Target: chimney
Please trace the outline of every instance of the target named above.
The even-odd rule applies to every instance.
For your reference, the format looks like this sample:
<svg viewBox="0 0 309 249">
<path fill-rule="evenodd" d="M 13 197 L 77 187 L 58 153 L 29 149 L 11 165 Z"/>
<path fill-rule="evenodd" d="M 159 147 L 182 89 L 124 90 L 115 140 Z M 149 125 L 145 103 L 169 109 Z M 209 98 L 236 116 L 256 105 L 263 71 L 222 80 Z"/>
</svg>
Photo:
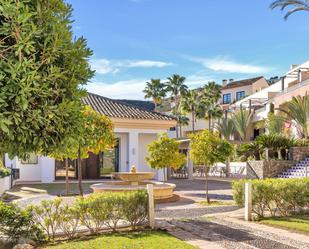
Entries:
<svg viewBox="0 0 309 249">
<path fill-rule="evenodd" d="M 290 66 L 290 70 L 291 70 L 299 66 L 298 64 L 293 64 Z"/>
<path fill-rule="evenodd" d="M 225 79 L 223 79 L 222 82 L 222 86 L 228 85 L 227 84 L 228 81 Z"/>
<path fill-rule="evenodd" d="M 234 80 L 235 79 L 231 78 L 229 79 L 229 83 L 233 82 Z"/>
</svg>

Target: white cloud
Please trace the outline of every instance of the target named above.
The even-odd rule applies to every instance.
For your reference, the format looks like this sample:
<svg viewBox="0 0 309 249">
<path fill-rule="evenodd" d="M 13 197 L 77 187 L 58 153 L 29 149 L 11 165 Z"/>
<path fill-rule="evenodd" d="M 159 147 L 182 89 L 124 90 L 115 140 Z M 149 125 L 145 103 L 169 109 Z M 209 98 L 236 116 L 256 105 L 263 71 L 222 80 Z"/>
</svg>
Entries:
<svg viewBox="0 0 309 249">
<path fill-rule="evenodd" d="M 143 60 L 139 60 L 137 61 L 129 61 L 127 65 L 125 65 L 123 66 L 130 67 L 156 67 L 160 68 L 173 65 L 174 64 L 166 62 L 160 61 Z"/>
<path fill-rule="evenodd" d="M 96 71 L 97 73 L 102 74 L 108 74 L 112 73 L 113 74 L 118 73 L 120 69 L 125 68 L 149 68 L 153 67 L 160 68 L 169 66 L 174 65 L 171 63 L 162 61 L 150 60 L 109 60 L 105 58 L 100 58 L 102 59 L 92 59 L 90 62 L 92 69 Z"/>
<path fill-rule="evenodd" d="M 242 63 L 236 62 L 228 58 L 224 57 L 216 57 L 211 59 L 207 58 L 189 57 L 190 60 L 201 64 L 205 67 L 214 71 L 219 71 L 231 73 L 240 73 L 247 74 L 260 73 L 264 73 L 268 72 L 272 69 L 271 68 L 249 64 Z"/>
<path fill-rule="evenodd" d="M 206 84 L 211 81 L 215 81 L 214 78 L 206 74 L 200 73 L 196 73 L 198 74 L 193 74 L 187 77 L 186 80 L 186 84 L 191 88 L 197 88 L 202 86 Z"/>
<path fill-rule="evenodd" d="M 133 79 L 129 80 L 126 80 L 120 81 L 110 84 L 103 82 L 97 82 L 87 83 L 89 84 L 85 87 L 89 92 L 101 95 L 107 97 L 115 99 L 132 99 L 143 100 L 144 98 L 144 93 L 142 92 L 145 87 L 146 81 L 148 80 L 140 79 Z"/>
</svg>

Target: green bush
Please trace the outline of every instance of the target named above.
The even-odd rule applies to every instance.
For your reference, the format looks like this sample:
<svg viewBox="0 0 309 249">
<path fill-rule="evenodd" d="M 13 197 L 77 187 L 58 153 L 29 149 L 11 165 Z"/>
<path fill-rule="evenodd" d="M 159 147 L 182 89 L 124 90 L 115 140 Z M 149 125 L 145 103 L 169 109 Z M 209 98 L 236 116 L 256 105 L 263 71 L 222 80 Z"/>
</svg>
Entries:
<svg viewBox="0 0 309 249">
<path fill-rule="evenodd" d="M 32 214 L 26 210 L 22 210 L 13 204 L 7 204 L 3 202 L 0 202 L 0 233 L 9 236 L 14 242 L 21 238 L 31 239 L 37 241 L 44 241 L 45 237 L 42 230 L 35 224 Z"/>
<path fill-rule="evenodd" d="M 249 181 L 252 183 L 253 203 L 253 212 L 257 214 L 259 218 L 260 217 L 264 217 L 267 211 L 272 217 L 278 214 L 282 216 L 286 216 L 309 207 L 309 178 L 304 178 L 302 179 L 276 179 L 254 180 L 244 180 L 234 181 L 232 185 L 233 191 L 233 196 L 236 203 L 240 206 L 244 206 L 244 190 L 245 182 Z"/>
<path fill-rule="evenodd" d="M 86 227 L 90 233 L 97 233 L 102 229 L 107 227 L 116 232 L 120 220 L 128 224 L 134 229 L 139 225 L 143 223 L 147 220 L 148 212 L 148 196 L 146 190 L 138 190 L 140 191 L 121 192 L 123 193 L 110 192 L 90 194 L 88 197 L 78 197 L 71 207 L 64 203 L 61 198 L 56 198 L 52 200 L 48 200 L 42 201 L 40 205 L 32 205 L 27 208 L 28 212 L 31 213 L 33 221 L 47 234 L 48 238 L 52 240 L 55 238 L 56 232 L 60 232 L 69 238 L 75 237 L 80 226 Z"/>
<path fill-rule="evenodd" d="M 0 166 L 0 178 L 3 178 L 10 175 L 11 174 L 11 170 L 7 168 L 1 168 Z"/>
</svg>

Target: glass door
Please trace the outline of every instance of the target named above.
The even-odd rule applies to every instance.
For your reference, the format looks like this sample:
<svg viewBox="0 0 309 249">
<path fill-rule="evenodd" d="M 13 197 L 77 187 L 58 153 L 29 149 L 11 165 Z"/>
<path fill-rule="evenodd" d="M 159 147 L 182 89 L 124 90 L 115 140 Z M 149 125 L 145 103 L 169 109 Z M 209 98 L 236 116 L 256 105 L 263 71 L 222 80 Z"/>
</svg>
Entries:
<svg viewBox="0 0 309 249">
<path fill-rule="evenodd" d="M 111 149 L 107 150 L 103 152 L 100 152 L 99 156 L 100 166 L 100 178 L 109 177 L 110 177 L 112 173 L 120 171 L 119 170 L 119 141 L 117 141 L 117 143 L 115 147 Z"/>
</svg>

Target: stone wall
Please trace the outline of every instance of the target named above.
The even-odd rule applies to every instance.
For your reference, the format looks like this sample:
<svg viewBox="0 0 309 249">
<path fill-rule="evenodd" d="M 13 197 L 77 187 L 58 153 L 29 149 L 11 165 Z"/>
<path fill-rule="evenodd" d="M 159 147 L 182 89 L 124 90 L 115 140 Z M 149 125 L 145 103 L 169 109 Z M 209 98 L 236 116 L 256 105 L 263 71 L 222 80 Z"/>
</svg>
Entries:
<svg viewBox="0 0 309 249">
<path fill-rule="evenodd" d="M 297 161 L 277 160 L 261 160 L 259 161 L 248 161 L 247 164 L 247 177 L 251 179 L 253 178 L 257 178 L 262 179 L 267 178 L 276 177 L 284 171 L 293 166 L 296 162 Z"/>
<path fill-rule="evenodd" d="M 309 156 L 309 147 L 291 147 L 289 151 L 290 155 L 290 159 L 296 161 L 300 161 Z"/>
</svg>

